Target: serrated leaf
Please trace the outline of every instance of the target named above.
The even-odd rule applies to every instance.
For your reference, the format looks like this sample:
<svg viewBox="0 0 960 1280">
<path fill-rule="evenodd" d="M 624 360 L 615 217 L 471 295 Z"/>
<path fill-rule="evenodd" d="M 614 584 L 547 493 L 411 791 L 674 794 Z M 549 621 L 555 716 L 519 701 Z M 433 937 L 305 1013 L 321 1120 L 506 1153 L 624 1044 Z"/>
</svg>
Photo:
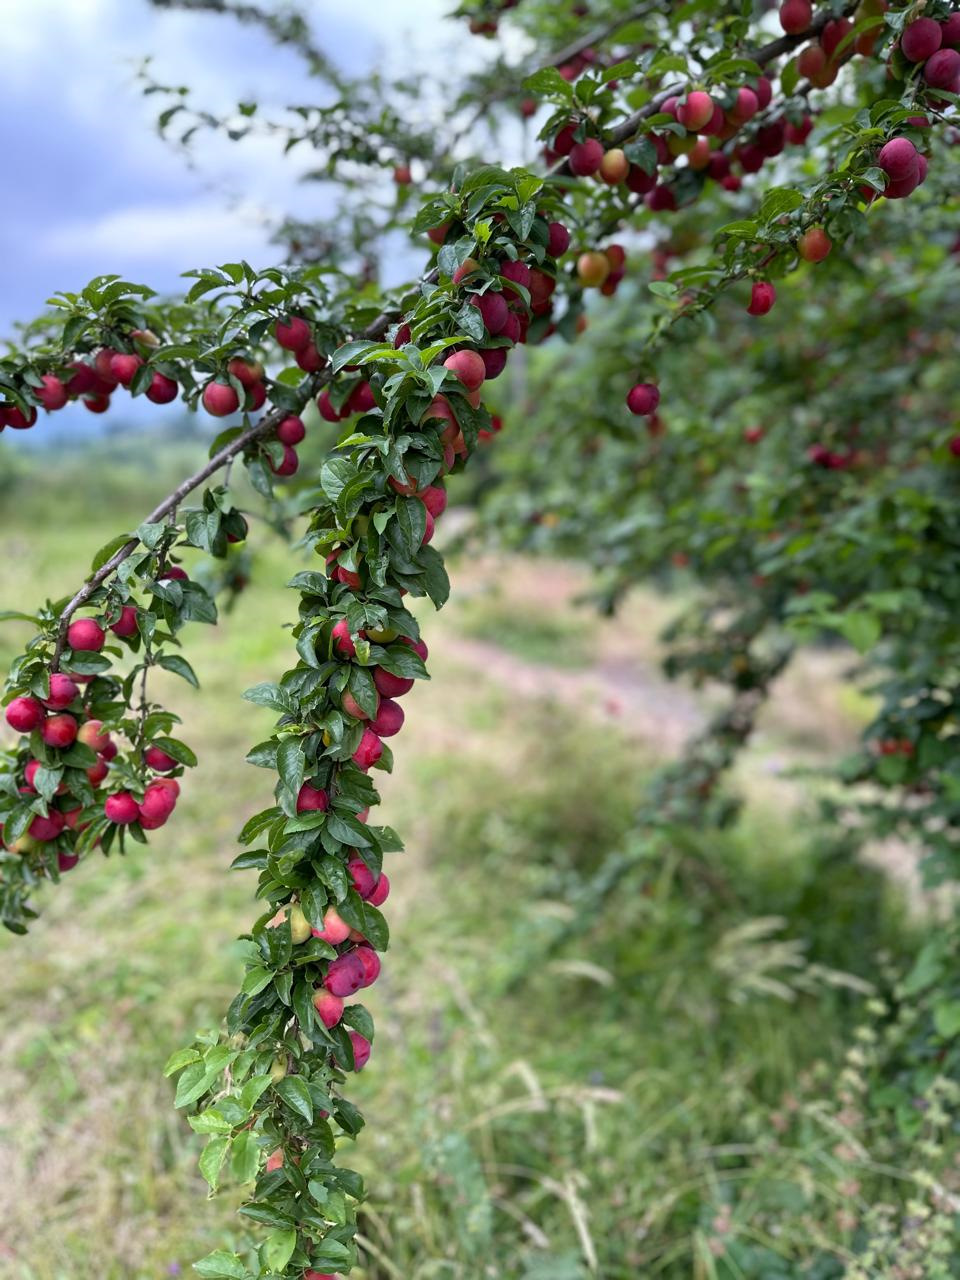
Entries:
<svg viewBox="0 0 960 1280">
<path fill-rule="evenodd" d="M 127 534 L 122 534 L 112 539 L 98 550 L 94 556 L 91 565 L 92 572 L 98 571 L 111 557 L 131 540 L 133 535 Z"/>
<path fill-rule="evenodd" d="M 288 697 L 277 685 L 270 682 L 262 682 L 242 692 L 242 698 L 246 701 L 278 711 L 285 712 L 290 710 L 290 701 Z"/>
<path fill-rule="evenodd" d="M 274 980 L 274 971 L 260 966 L 255 966 L 246 972 L 242 985 L 243 992 L 250 995 L 256 995 Z"/>
<path fill-rule="evenodd" d="M 164 1077 L 168 1077 L 180 1070 L 185 1066 L 200 1059 L 200 1051 L 192 1047 L 176 1050 L 168 1059 L 163 1070 Z"/>
<path fill-rule="evenodd" d="M 154 738 L 152 743 L 183 765 L 190 767 L 195 767 L 197 763 L 197 757 L 190 747 L 178 739 L 163 736 Z"/>
<path fill-rule="evenodd" d="M 197 1099 L 205 1090 L 207 1086 L 207 1069 L 203 1061 L 196 1061 L 185 1068 L 178 1081 L 173 1105 L 177 1108 L 188 1105 Z"/>
<path fill-rule="evenodd" d="M 231 1155 L 231 1175 L 240 1184 L 252 1181 L 256 1176 L 259 1167 L 260 1151 L 259 1145 L 254 1134 L 249 1130 L 245 1130 L 234 1137 Z"/>
</svg>

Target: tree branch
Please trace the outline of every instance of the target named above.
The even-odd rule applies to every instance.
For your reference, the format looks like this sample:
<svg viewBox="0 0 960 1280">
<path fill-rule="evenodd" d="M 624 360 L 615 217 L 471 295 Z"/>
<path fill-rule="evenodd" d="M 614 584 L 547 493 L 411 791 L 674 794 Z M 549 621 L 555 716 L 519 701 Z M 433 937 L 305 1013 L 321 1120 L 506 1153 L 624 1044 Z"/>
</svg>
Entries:
<svg viewBox="0 0 960 1280">
<path fill-rule="evenodd" d="M 290 411 L 276 407 L 223 447 L 201 468 L 186 479 L 147 516 L 144 523 L 157 523 L 174 511 L 185 497 L 246 449 L 252 443 L 274 428 Z M 88 578 L 62 611 L 50 671 L 58 671 L 70 618 L 140 545 L 140 539 L 134 536 L 120 547 L 100 568 Z M 389 324 L 392 313 L 384 312 L 363 332 L 365 337 L 374 338 L 380 336 Z M 329 373 L 320 372 L 312 378 L 304 403 L 331 379 Z"/>
<path fill-rule="evenodd" d="M 157 506 L 146 519 L 146 523 L 157 522 L 175 510 L 186 496 L 280 422 L 287 412 L 276 408 L 228 444 Z M 62 612 L 51 667 L 54 672 L 58 671 L 70 618 L 140 545 L 140 539 L 133 537 L 90 577 L 68 603 Z M 828 11 L 817 17 L 807 32 L 800 35 L 786 35 L 765 45 L 752 56 L 762 67 L 819 33 L 832 17 Z M 683 90 L 684 84 L 667 88 L 610 132 L 609 137 L 614 142 L 624 141 L 634 134 L 642 121 L 657 112 L 665 99 Z M 565 61 L 647 11 L 643 6 L 623 19 L 561 51 L 550 65 Z M 396 313 L 385 309 L 364 332 L 363 337 L 374 338 L 381 336 Z M 220 0 L 154 0 L 159 7 L 220 7 Z M 313 378 L 306 400 L 331 379 L 329 374 L 319 373 Z M 439 273 L 435 267 L 423 280 L 428 283 L 436 282 Z M 565 162 L 551 171 L 551 175 L 570 173 Z M 851 3 L 845 7 L 844 13 L 852 12 L 857 4 Z"/>
<path fill-rule="evenodd" d="M 593 45 L 601 43 L 622 28 L 656 11 L 656 4 L 645 4 L 638 6 L 632 11 L 612 21 L 569 44 L 551 56 L 544 66 L 557 67 L 575 58 Z"/>
<path fill-rule="evenodd" d="M 769 43 L 747 56 L 759 66 L 764 67 L 784 54 L 805 43 L 813 36 L 818 35 L 832 18 L 832 14 L 827 11 L 818 15 L 807 32 L 797 35 L 785 35 Z M 634 135 L 643 121 L 658 112 L 666 99 L 684 91 L 686 84 L 682 83 L 665 88 L 649 102 L 609 132 L 608 137 L 614 144 L 625 141 Z M 850 14 L 857 8 L 856 3 L 847 3 L 843 14 Z M 568 173 L 569 169 L 566 163 L 554 172 Z"/>
<path fill-rule="evenodd" d="M 279 423 L 288 411 L 274 409 L 226 445 L 198 471 L 186 479 L 147 516 L 144 523 L 156 523 L 176 509 L 186 496 L 253 442 Z M 90 577 L 73 597 L 62 612 L 51 667 L 52 672 L 58 671 L 68 625 L 71 617 L 111 575 L 140 545 L 140 538 L 133 537 L 121 547 Z"/>
</svg>

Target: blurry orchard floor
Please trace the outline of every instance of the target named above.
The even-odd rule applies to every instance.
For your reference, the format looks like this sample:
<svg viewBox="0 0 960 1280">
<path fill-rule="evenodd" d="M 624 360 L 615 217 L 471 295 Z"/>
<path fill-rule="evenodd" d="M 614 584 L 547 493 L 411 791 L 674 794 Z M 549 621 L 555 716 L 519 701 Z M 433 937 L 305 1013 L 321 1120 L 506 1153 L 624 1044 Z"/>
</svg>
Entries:
<svg viewBox="0 0 960 1280">
<path fill-rule="evenodd" d="M 453 566 L 454 598 L 438 618 L 421 611 L 434 679 L 408 695 L 393 778 L 381 774 L 385 818 L 406 838 L 407 852 L 390 856 L 392 948 L 370 1002 L 379 1029 L 371 1064 L 353 1086 L 368 1126 L 345 1158 L 368 1177 L 366 1280 L 569 1280 L 647 1276 L 735 1276 L 713 1244 L 732 1182 L 746 1177 L 732 1153 L 775 1142 L 784 1101 L 829 1080 L 842 1056 L 860 997 L 829 988 L 788 1001 L 732 989 L 730 950 L 744 921 L 777 916 L 776 938 L 803 940 L 808 961 L 865 975 L 880 947 L 896 955 L 912 944 L 896 889 L 872 870 L 827 860 L 802 822 L 802 790 L 779 776 L 785 766 L 832 757 L 851 741 L 866 709 L 842 683 L 842 655 L 810 655 L 784 681 L 740 772 L 751 800 L 738 829 L 699 849 L 720 889 L 689 889 L 676 860 L 628 888 L 553 961 L 501 993 L 538 921 L 564 911 L 564 893 L 628 831 L 647 771 L 701 724 L 711 699 L 667 684 L 658 672 L 656 635 L 674 605 L 641 592 L 614 621 L 571 604 L 585 579 L 574 567 L 493 557 Z M 27 938 L 0 937 L 5 979 L 0 997 L 0 1276 L 29 1280 L 148 1280 L 182 1273 L 203 1252 L 240 1243 L 230 1190 L 210 1203 L 194 1166 L 198 1147 L 160 1071 L 171 1050 L 220 1018 L 242 972 L 233 939 L 254 917 L 252 874 L 227 872 L 243 817 L 268 801 L 269 776 L 244 764 L 245 750 L 267 732 L 271 714 L 240 700 L 241 691 L 287 666 L 294 594 L 282 586 L 300 564 L 276 537 L 256 551 L 255 584 L 220 626 L 187 632 L 187 651 L 204 687 L 199 695 L 172 676 L 157 682 L 157 694 L 180 712 L 199 759 L 172 824 L 129 858 L 92 859 L 42 898 L 42 915 Z M 60 464 L 56 486 L 37 472 L 0 497 L 0 608 L 24 608 L 77 586 L 99 545 L 139 521 L 166 486 L 137 467 L 93 474 Z M 2 625 L 0 655 L 6 665 L 23 636 L 18 624 Z"/>
</svg>

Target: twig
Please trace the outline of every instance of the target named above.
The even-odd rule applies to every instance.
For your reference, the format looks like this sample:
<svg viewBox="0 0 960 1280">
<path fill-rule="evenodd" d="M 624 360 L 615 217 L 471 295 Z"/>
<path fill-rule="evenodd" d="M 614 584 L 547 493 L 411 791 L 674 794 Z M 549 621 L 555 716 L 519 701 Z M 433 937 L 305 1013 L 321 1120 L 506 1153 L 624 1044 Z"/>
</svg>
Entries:
<svg viewBox="0 0 960 1280">
<path fill-rule="evenodd" d="M 144 523 L 156 523 L 176 510 L 185 497 L 252 443 L 277 425 L 288 412 L 278 408 L 271 411 L 222 448 L 198 471 L 186 479 L 147 516 Z M 93 594 L 97 589 L 140 545 L 140 539 L 134 536 L 120 547 L 83 585 L 68 603 L 62 613 L 51 666 L 53 673 L 58 670 L 70 618 Z M 311 388 L 310 395 L 328 380 L 329 376 L 317 375 Z"/>
<path fill-rule="evenodd" d="M 637 6 L 634 10 L 579 38 L 556 53 L 543 65 L 549 67 L 557 67 L 575 58 L 593 45 L 601 43 L 620 29 L 656 11 L 656 5 L 646 4 Z"/>
<path fill-rule="evenodd" d="M 769 43 L 753 53 L 745 55 L 758 65 L 763 67 L 819 34 L 834 15 L 827 11 L 817 17 L 806 32 L 798 35 L 785 35 Z M 643 120 L 659 112 L 664 102 L 670 97 L 684 92 L 686 83 L 678 83 L 661 91 L 648 103 L 608 132 L 607 137 L 614 144 L 625 141 L 634 136 Z M 568 162 L 564 161 L 550 172 L 554 175 L 570 174 Z M 856 4 L 850 3 L 844 9 L 844 14 L 849 14 L 856 8 Z"/>
</svg>

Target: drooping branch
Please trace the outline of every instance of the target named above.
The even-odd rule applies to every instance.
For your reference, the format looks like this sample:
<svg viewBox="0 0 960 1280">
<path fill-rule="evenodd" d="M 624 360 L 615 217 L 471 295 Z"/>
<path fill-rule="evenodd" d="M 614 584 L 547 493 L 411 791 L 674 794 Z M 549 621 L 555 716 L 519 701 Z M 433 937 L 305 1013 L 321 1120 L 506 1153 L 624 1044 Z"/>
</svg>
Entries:
<svg viewBox="0 0 960 1280">
<path fill-rule="evenodd" d="M 175 511 L 187 496 L 241 454 L 253 443 L 269 434 L 288 413 L 287 409 L 275 408 L 230 441 L 193 474 L 181 482 L 174 491 L 165 497 L 144 520 L 148 524 L 161 521 Z M 61 615 L 51 667 L 52 672 L 58 671 L 70 621 L 76 612 L 140 545 L 140 538 L 133 537 L 125 543 L 94 573 L 86 581 L 65 606 Z M 371 340 L 383 335 L 396 313 L 384 310 L 367 328 L 362 336 Z M 303 404 L 316 394 L 330 379 L 329 371 L 321 371 L 308 380 L 303 396 Z"/>
</svg>

